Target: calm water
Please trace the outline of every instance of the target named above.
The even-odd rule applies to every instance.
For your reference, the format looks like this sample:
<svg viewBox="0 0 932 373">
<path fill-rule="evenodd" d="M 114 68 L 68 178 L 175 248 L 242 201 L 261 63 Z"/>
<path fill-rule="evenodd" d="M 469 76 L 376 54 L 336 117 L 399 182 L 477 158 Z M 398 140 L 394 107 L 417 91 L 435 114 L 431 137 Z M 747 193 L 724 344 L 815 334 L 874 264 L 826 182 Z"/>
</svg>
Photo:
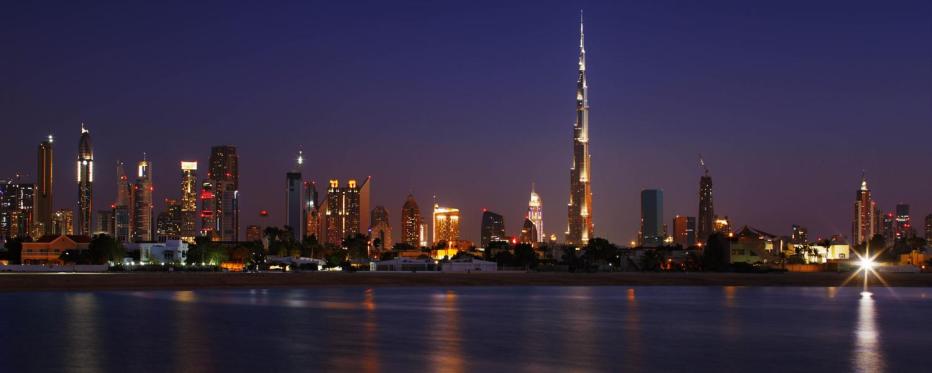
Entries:
<svg viewBox="0 0 932 373">
<path fill-rule="evenodd" d="M 373 288 L 46 293 L 0 294 L 0 333 L 0 371 L 190 371 L 194 372 L 339 370 L 344 371 L 626 371 L 855 371 L 898 372 L 927 370 L 932 344 L 932 289 L 875 289 L 872 297 L 861 297 L 858 289 L 812 288 L 662 287 L 468 287 L 464 288 Z"/>
</svg>

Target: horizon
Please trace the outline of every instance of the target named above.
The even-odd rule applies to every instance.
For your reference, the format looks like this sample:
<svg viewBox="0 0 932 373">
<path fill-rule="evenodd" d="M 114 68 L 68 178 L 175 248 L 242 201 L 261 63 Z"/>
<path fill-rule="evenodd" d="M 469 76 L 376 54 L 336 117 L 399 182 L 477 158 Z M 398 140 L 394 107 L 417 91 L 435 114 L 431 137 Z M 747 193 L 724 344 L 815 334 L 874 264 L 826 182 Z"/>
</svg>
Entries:
<svg viewBox="0 0 932 373">
<path fill-rule="evenodd" d="M 492 14 L 474 11 L 484 6 L 433 5 L 405 13 L 381 4 L 357 11 L 346 5 L 291 4 L 256 14 L 240 4 L 218 9 L 195 3 L 182 12 L 144 3 L 113 20 L 105 4 L 74 18 L 75 9 L 36 10 L 29 4 L 15 4 L 0 28 L 10 38 L 12 58 L 1 60 L 0 122 L 9 123 L 0 180 L 22 171 L 34 182 L 36 146 L 51 132 L 55 137 L 55 208 L 77 209 L 73 168 L 82 121 L 90 132 L 95 156 L 94 211 L 115 199 L 115 161 L 122 160 L 131 168 L 146 152 L 153 166 L 156 213 L 164 210 L 164 200 L 180 194 L 180 161 L 198 161 L 198 181 L 204 178 L 211 145 L 234 144 L 240 158 L 241 240 L 248 225 L 284 226 L 285 173 L 292 169 L 299 149 L 306 155 L 301 176 L 322 186 L 330 179 L 373 178 L 372 205 L 388 208 L 394 237 L 400 237 L 400 209 L 411 190 L 425 217 L 430 217 L 431 195 L 462 213 L 461 237 L 478 243 L 482 209 L 503 214 L 508 235 L 518 235 L 533 184 L 543 200 L 544 233 L 564 237 L 571 154 L 579 7 L 586 9 L 586 45 L 589 87 L 595 235 L 624 245 L 635 237 L 640 216 L 639 190 L 656 188 L 665 191 L 663 223 L 671 226 L 674 215 L 697 216 L 701 152 L 713 177 L 716 214 L 729 217 L 735 230 L 745 225 L 785 236 L 793 223 L 809 228 L 810 237 L 850 236 L 852 204 L 864 169 L 874 198 L 885 214 L 898 203 L 910 203 L 914 228 L 932 211 L 932 172 L 927 171 L 932 148 L 932 51 L 925 43 L 932 38 L 927 22 L 932 4 L 888 5 L 790 4 L 677 5 L 637 4 L 542 4 L 535 8 L 507 5 Z M 269 210 L 270 218 L 260 219 L 259 210 Z M 695 17 L 690 6 L 707 11 Z"/>
</svg>

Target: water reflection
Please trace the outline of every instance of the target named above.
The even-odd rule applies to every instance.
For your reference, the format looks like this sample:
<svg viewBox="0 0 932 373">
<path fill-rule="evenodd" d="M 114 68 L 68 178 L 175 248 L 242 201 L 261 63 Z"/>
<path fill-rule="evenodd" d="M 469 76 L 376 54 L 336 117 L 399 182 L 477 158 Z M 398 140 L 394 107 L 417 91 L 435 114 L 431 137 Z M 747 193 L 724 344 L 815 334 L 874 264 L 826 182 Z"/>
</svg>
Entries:
<svg viewBox="0 0 932 373">
<path fill-rule="evenodd" d="M 862 372 L 883 372 L 885 368 L 883 353 L 879 344 L 879 331 L 876 326 L 876 313 L 874 301 L 871 293 L 867 292 L 862 292 L 858 310 L 858 323 L 855 332 L 854 365 L 855 371 Z"/>
<path fill-rule="evenodd" d="M 203 309 L 196 304 L 198 300 L 197 294 L 192 291 L 175 291 L 172 295 L 172 299 L 176 302 L 174 306 L 175 323 L 174 338 L 172 342 L 174 346 L 175 371 L 187 371 L 210 372 L 214 371 L 212 357 L 210 351 L 211 343 L 204 334 L 204 320 L 202 316 Z"/>
<path fill-rule="evenodd" d="M 641 347 L 643 342 L 641 336 L 642 333 L 640 313 L 638 303 L 635 296 L 635 289 L 629 288 L 626 293 L 627 305 L 627 311 L 625 317 L 625 336 L 626 340 L 624 354 L 625 366 L 633 371 L 640 371 L 645 369 L 642 357 L 644 353 Z"/>
<path fill-rule="evenodd" d="M 68 352 L 64 355 L 66 359 L 64 366 L 69 366 L 69 371 L 80 372 L 98 372 L 102 370 L 100 366 L 100 359 L 102 352 L 98 344 L 100 340 L 98 334 L 99 327 L 98 318 L 97 300 L 94 293 L 79 293 L 68 296 L 66 303 L 67 322 L 65 323 L 67 340 L 65 350 Z"/>
<path fill-rule="evenodd" d="M 363 304 L 365 312 L 365 317 L 363 323 L 363 370 L 366 372 L 376 372 L 380 371 L 380 361 L 378 343 L 378 324 L 376 318 L 376 312 L 375 290 L 370 288 L 365 290 Z"/>
<path fill-rule="evenodd" d="M 452 290 L 448 290 L 443 294 L 437 294 L 432 297 L 432 305 L 431 309 L 434 319 L 430 327 L 431 335 L 430 340 L 437 343 L 430 348 L 430 361 L 432 365 L 431 371 L 438 372 L 464 372 L 460 312 L 457 293 Z"/>
</svg>

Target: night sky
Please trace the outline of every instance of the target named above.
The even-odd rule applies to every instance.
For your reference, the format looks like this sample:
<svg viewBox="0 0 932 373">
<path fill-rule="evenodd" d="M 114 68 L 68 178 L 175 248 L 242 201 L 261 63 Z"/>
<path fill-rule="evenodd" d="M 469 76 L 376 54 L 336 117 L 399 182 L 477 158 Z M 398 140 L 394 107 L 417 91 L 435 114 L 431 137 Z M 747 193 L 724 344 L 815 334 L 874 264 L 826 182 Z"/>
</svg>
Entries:
<svg viewBox="0 0 932 373">
<path fill-rule="evenodd" d="M 635 237 L 639 219 L 639 190 L 659 187 L 665 191 L 665 223 L 675 214 L 697 215 L 698 153 L 705 157 L 714 179 L 716 211 L 740 226 L 746 224 L 777 234 L 788 234 L 792 223 L 810 227 L 812 237 L 850 233 L 852 205 L 862 169 L 866 169 L 875 198 L 886 212 L 898 202 L 910 202 L 915 226 L 932 210 L 932 1 L 541 2 L 503 5 L 501 1 L 426 2 L 298 2 L 287 4 L 214 2 L 198 4 L 131 1 L 113 2 L 6 2 L 0 12 L 0 125 L 3 129 L 1 179 L 22 171 L 35 180 L 36 146 L 50 130 L 56 136 L 56 208 L 76 208 L 75 160 L 81 121 L 91 131 L 96 159 L 95 208 L 109 206 L 115 197 L 113 162 L 123 159 L 131 170 L 145 151 L 152 158 L 157 201 L 179 195 L 180 160 L 198 160 L 204 177 L 210 145 L 236 144 L 240 155 L 243 224 L 284 225 L 285 177 L 300 147 L 309 157 L 303 173 L 323 186 L 326 180 L 373 177 L 373 203 L 388 207 L 396 237 L 399 233 L 399 212 L 408 191 L 413 191 L 424 213 L 429 213 L 432 195 L 463 212 L 462 236 L 478 241 L 482 207 L 504 214 L 508 234 L 518 234 L 533 181 L 544 202 L 544 231 L 562 237 L 566 226 L 580 7 L 585 11 L 591 118 L 595 235 L 624 243 Z M 258 210 L 269 209 L 270 218 L 260 219 Z"/>
</svg>

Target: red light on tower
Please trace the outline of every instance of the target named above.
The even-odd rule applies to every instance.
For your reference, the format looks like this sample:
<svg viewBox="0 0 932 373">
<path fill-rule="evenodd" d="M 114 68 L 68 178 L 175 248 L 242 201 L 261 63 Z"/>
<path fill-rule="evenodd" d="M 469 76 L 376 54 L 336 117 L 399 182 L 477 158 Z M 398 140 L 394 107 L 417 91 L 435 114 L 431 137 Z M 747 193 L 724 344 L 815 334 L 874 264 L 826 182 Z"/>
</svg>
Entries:
<svg viewBox="0 0 932 373">
<path fill-rule="evenodd" d="M 267 210 L 260 210 L 259 213 L 260 217 L 268 217 L 269 213 Z"/>
</svg>

